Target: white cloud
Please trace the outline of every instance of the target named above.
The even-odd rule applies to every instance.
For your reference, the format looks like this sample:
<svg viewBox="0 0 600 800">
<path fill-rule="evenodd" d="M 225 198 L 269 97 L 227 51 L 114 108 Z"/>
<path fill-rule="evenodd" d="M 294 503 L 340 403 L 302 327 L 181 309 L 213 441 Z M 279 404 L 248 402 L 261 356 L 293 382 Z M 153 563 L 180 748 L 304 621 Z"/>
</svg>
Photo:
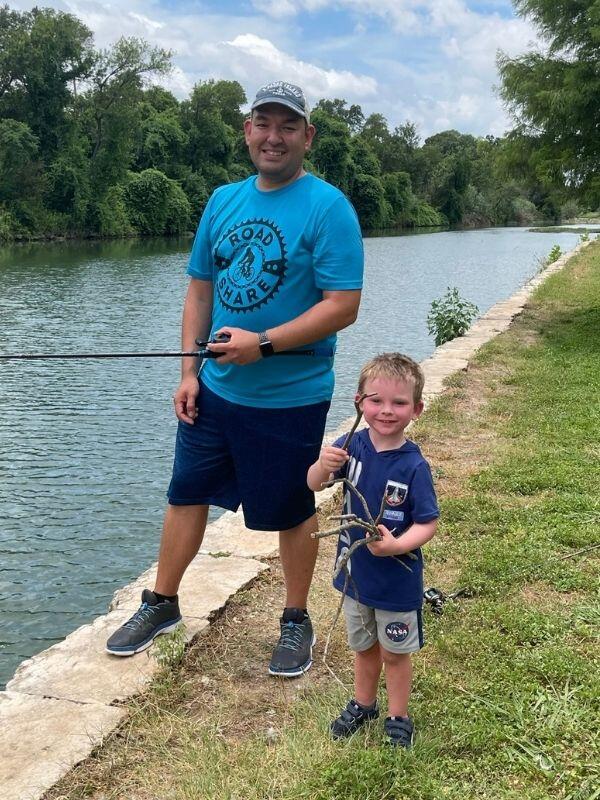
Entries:
<svg viewBox="0 0 600 800">
<path fill-rule="evenodd" d="M 363 98 L 375 95 L 377 91 L 377 81 L 372 77 L 355 74 L 349 71 L 327 70 L 310 63 L 298 59 L 280 50 L 270 41 L 253 34 L 244 34 L 224 44 L 231 49 L 229 62 L 230 68 L 239 70 L 238 74 L 248 74 L 249 68 L 259 73 L 266 81 L 281 78 L 303 86 L 311 104 L 322 96 L 335 97 L 341 96 Z"/>
<path fill-rule="evenodd" d="M 289 0 L 255 0 L 253 5 L 258 11 L 266 13 L 269 16 L 277 18 L 283 18 L 293 16 L 297 13 L 298 10 L 294 3 Z"/>
<path fill-rule="evenodd" d="M 365 113 L 382 112 L 393 127 L 409 118 L 418 123 L 424 136 L 446 127 L 454 127 L 469 132 L 502 134 L 511 124 L 493 88 L 499 82 L 495 55 L 500 48 L 511 56 L 530 48 L 536 37 L 530 22 L 510 16 L 508 0 L 497 0 L 493 11 L 474 10 L 467 0 L 251 0 L 250 4 L 238 4 L 238 13 L 219 11 L 216 0 L 178 0 L 163 6 L 164 0 L 122 0 L 114 5 L 93 0 L 45 0 L 42 4 L 75 14 L 94 32 L 96 47 L 107 47 L 121 36 L 135 36 L 174 52 L 172 73 L 159 81 L 180 98 L 185 98 L 196 81 L 212 78 L 237 79 L 251 98 L 259 85 L 280 77 L 302 85 L 312 103 L 321 97 L 342 97 L 351 103 L 359 103 Z M 11 7 L 23 10 L 32 9 L 34 1 L 12 0 Z"/>
</svg>

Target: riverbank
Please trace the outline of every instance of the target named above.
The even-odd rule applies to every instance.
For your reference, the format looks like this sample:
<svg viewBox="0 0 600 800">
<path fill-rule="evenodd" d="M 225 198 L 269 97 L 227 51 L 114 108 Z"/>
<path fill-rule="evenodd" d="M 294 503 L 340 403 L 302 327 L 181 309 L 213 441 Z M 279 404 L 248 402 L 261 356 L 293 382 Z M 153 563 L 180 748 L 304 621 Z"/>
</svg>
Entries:
<svg viewBox="0 0 600 800">
<path fill-rule="evenodd" d="M 6 588 L 0 597 L 0 689 L 11 677 L 19 664 L 105 612 L 114 591 L 145 570 L 158 548 L 167 477 L 170 473 L 175 432 L 171 395 L 179 375 L 178 359 L 159 358 L 74 361 L 4 361 L 0 368 L 0 440 L 6 468 L 0 486 L 0 579 Z M 185 270 L 190 243 L 164 240 L 26 245 L 0 253 L 0 290 L 4 303 L 0 321 L 0 352 L 178 351 L 181 304 L 187 285 Z M 534 275 L 554 244 L 566 253 L 578 244 L 578 234 L 534 235 L 519 228 L 365 239 L 365 288 L 358 321 L 339 337 L 336 359 L 336 387 L 327 427 L 333 430 L 350 415 L 359 365 L 384 347 L 409 353 L 420 362 L 435 350 L 425 321 L 432 302 L 454 286 L 483 313 L 513 294 Z M 22 397 L 30 397 L 25 426 Z"/>
<path fill-rule="evenodd" d="M 71 774 L 48 797 L 230 797 L 287 797 L 293 786 L 297 796 L 334 797 L 333 787 L 299 783 L 301 774 L 290 783 L 289 770 L 274 770 L 275 763 L 289 765 L 287 758 L 306 761 L 309 771 L 340 769 L 342 778 L 348 765 L 329 746 L 325 735 L 327 716 L 340 699 L 326 670 L 318 663 L 306 679 L 282 685 L 265 677 L 264 668 L 272 642 L 265 640 L 265 630 L 275 633 L 280 581 L 276 562 L 270 561 L 271 571 L 261 571 L 253 589 L 239 595 L 213 627 L 203 626 L 205 633 L 177 671 L 163 673 L 149 695 L 129 709 L 131 718 L 95 757 Z M 440 425 L 443 432 L 427 440 L 427 428 L 416 429 L 438 474 L 438 486 L 444 505 L 454 497 L 451 470 L 458 466 L 448 455 L 457 429 L 456 420 L 446 419 L 448 397 L 457 401 L 461 393 L 470 412 L 471 405 L 460 373 L 450 379 L 451 391 L 430 407 L 422 424 Z M 488 336 L 503 328 L 526 300 L 526 289 L 514 298 L 491 309 L 484 325 L 478 323 L 468 336 L 438 349 L 434 358 L 425 361 L 429 393 L 441 389 L 442 375 L 466 367 L 469 347 L 482 343 L 485 325 Z M 70 706 L 98 713 L 101 702 L 83 698 L 73 678 L 81 672 L 81 651 L 75 662 L 64 659 L 61 667 L 52 669 L 51 658 L 38 658 L 38 677 L 47 684 L 36 687 L 26 680 L 11 687 L 13 695 L 20 692 L 33 702 L 38 696 L 38 717 L 44 704 L 58 706 L 57 691 L 79 693 L 79 700 L 70 699 Z M 329 588 L 331 557 L 326 545 L 320 558 L 312 609 L 320 633 L 326 632 L 333 615 L 334 598 Z M 446 590 L 459 585 L 460 572 L 448 569 L 447 530 L 431 548 L 429 581 Z M 340 632 L 336 631 L 329 661 L 344 679 L 348 679 L 347 659 Z M 207 544 L 214 557 L 230 548 L 224 525 Z M 429 691 L 426 683 L 417 686 L 416 714 L 419 727 L 425 728 L 422 703 Z M 9 742 L 18 742 L 24 751 L 26 743 L 8 724 L 5 751 L 20 752 Z M 62 736 L 61 743 L 93 736 L 90 716 L 82 732 Z M 125 661 L 142 674 L 152 660 L 145 657 Z M 43 755 L 29 748 L 29 757 L 41 761 L 52 757 L 52 742 L 48 742 Z M 122 720 L 126 713 L 119 701 L 105 707 Z M 127 592 L 118 599 L 123 610 L 135 601 L 135 593 Z M 256 753 L 265 763 L 265 776 L 255 776 Z M 360 770 L 378 768 L 373 753 L 368 762 L 357 761 Z M 436 622 L 431 620 L 433 647 L 423 653 L 436 653 Z M 467 443 L 463 435 L 458 468 L 465 461 Z M 480 406 L 481 385 L 475 383 L 474 405 Z M 481 508 L 476 502 L 472 510 L 474 525 L 479 519 Z M 488 594 L 475 585 L 475 603 Z M 196 611 L 197 617 L 206 612 L 206 599 Z M 563 304 L 568 293 L 560 286 L 559 298 Z M 476 361 L 469 371 L 469 383 L 478 366 Z M 229 559 L 212 557 L 213 566 Z M 569 276 L 581 258 L 567 267 Z M 397 791 L 377 796 L 401 797 Z M 445 669 L 443 651 L 438 669 Z M 483 436 L 485 453 L 490 442 Z M 462 611 L 470 611 L 470 599 Z"/>
<path fill-rule="evenodd" d="M 177 667 L 164 671 L 148 693 L 129 706 L 130 717 L 105 745 L 50 792 L 46 800 L 90 798 L 336 798 L 509 798 L 590 800 L 598 783 L 598 718 L 592 702 L 600 691 L 593 647 L 598 551 L 579 552 L 598 541 L 598 471 L 589 468 L 598 459 L 599 315 L 596 300 L 600 293 L 600 248 L 595 244 L 545 283 L 510 330 L 482 349 L 466 371 L 450 377 L 446 393 L 432 404 L 413 432 L 433 465 L 443 511 L 441 532 L 428 549 L 427 582 L 447 592 L 466 587 L 467 596 L 448 604 L 441 619 L 427 614 L 428 647 L 415 659 L 416 675 L 412 708 L 420 735 L 412 753 L 395 753 L 379 746 L 381 735 L 378 725 L 342 746 L 328 741 L 327 722 L 347 697 L 322 664 L 323 641 L 333 617 L 336 599 L 329 585 L 333 543 L 324 544 L 319 560 L 311 608 L 321 638 L 313 671 L 299 682 L 274 681 L 265 675 L 282 578 L 275 560 L 250 589 L 237 597 Z M 342 681 L 350 684 L 351 672 L 340 625 L 333 634 L 328 663 Z"/>
</svg>

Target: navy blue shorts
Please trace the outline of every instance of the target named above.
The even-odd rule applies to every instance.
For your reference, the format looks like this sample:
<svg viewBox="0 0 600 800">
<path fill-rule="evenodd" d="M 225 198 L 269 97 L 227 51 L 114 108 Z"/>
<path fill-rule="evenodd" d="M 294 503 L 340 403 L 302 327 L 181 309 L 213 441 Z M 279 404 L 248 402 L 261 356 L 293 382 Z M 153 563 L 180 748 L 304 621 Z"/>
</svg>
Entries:
<svg viewBox="0 0 600 800">
<path fill-rule="evenodd" d="M 314 495 L 305 482 L 308 468 L 318 459 L 330 402 L 290 408 L 256 408 L 232 403 L 216 395 L 201 383 L 197 404 L 198 415 L 193 426 L 179 421 L 172 478 L 168 491 L 169 504 L 178 505 L 213 505 L 235 511 L 242 505 L 245 523 L 248 528 L 256 530 L 285 530 L 299 525 L 315 513 Z"/>
</svg>

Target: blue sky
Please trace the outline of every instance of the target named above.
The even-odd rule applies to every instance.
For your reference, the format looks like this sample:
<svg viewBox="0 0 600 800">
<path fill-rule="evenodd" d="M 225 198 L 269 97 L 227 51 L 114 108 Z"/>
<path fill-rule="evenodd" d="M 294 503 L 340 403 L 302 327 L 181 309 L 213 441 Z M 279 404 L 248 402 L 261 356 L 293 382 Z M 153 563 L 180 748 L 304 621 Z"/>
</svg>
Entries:
<svg viewBox="0 0 600 800">
<path fill-rule="evenodd" d="M 422 137 L 450 128 L 477 135 L 501 135 L 512 126 L 494 87 L 498 84 L 496 57 L 498 49 L 514 55 L 540 45 L 529 21 L 515 17 L 510 0 L 240 0 L 122 0 L 107 4 L 94 0 L 43 0 L 38 4 L 74 13 L 94 31 L 96 46 L 107 47 L 121 35 L 136 36 L 174 51 L 172 74 L 160 82 L 182 99 L 197 81 L 212 78 L 238 79 L 250 100 L 261 84 L 280 78 L 302 85 L 312 105 L 321 97 L 339 97 L 360 105 L 365 113 L 383 113 L 391 128 L 408 120 L 415 122 Z M 8 3 L 14 9 L 27 10 L 35 4 L 17 1 Z"/>
</svg>

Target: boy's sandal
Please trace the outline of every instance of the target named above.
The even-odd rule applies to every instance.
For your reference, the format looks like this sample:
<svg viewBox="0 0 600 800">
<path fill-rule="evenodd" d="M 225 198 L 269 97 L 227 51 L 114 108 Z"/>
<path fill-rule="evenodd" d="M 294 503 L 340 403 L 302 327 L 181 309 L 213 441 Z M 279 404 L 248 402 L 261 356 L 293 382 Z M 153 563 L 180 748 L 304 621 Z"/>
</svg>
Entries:
<svg viewBox="0 0 600 800">
<path fill-rule="evenodd" d="M 385 718 L 384 729 L 388 742 L 392 746 L 408 749 L 412 746 L 414 738 L 414 724 L 410 717 L 392 717 Z"/>
<path fill-rule="evenodd" d="M 356 700 L 351 699 L 338 717 L 330 724 L 330 730 L 332 738 L 337 739 L 345 738 L 352 735 L 366 722 L 379 716 L 379 709 L 377 703 L 371 708 L 365 708 L 359 705 Z"/>
</svg>

